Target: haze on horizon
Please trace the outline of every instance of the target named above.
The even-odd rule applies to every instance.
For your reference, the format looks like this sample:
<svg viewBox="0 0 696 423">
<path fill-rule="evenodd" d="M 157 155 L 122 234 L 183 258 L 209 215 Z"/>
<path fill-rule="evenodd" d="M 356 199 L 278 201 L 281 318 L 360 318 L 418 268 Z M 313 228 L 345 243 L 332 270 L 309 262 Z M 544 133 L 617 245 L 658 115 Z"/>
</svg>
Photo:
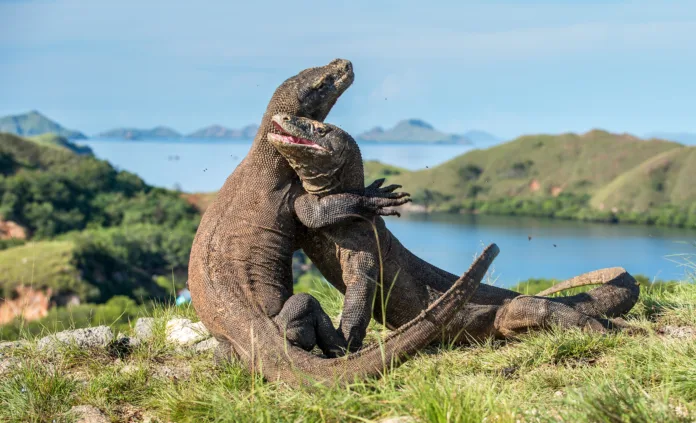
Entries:
<svg viewBox="0 0 696 423">
<path fill-rule="evenodd" d="M 151 127 L 162 124 L 186 133 L 214 123 L 236 128 L 258 121 L 275 87 L 284 79 L 309 66 L 321 65 L 338 56 L 353 61 L 357 79 L 330 114 L 329 120 L 356 134 L 377 125 L 389 127 L 405 118 L 421 118 L 442 131 L 458 133 L 477 128 L 507 138 L 527 133 L 583 132 L 593 128 L 643 135 L 654 131 L 696 132 L 694 113 L 696 54 L 696 4 L 688 1 L 590 2 L 575 0 L 538 2 L 520 1 L 471 2 L 443 1 L 435 5 L 411 0 L 375 2 L 363 0 L 328 7 L 319 1 L 236 3 L 215 0 L 194 3 L 176 0 L 164 3 L 149 1 L 94 2 L 70 0 L 0 0 L 0 116 L 36 109 L 69 128 L 93 134 L 118 126 Z"/>
</svg>

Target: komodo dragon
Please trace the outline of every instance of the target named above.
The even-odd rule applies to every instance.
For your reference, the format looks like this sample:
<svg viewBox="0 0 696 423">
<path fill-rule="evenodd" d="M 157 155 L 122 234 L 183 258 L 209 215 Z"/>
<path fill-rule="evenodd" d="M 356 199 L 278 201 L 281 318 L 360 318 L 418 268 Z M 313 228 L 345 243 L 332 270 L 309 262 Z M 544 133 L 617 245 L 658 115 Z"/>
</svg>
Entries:
<svg viewBox="0 0 696 423">
<path fill-rule="evenodd" d="M 307 254 L 327 279 L 346 295 L 340 328 L 352 349 L 360 346 L 371 315 L 393 329 L 409 321 L 450 286 L 455 277 L 421 260 L 405 249 L 386 227 L 382 218 L 378 216 L 374 227 L 366 221 L 339 224 L 316 230 L 310 229 L 308 239 L 303 246 Z M 603 332 L 606 326 L 621 326 L 621 321 L 611 322 L 601 319 L 605 315 L 616 315 L 629 311 L 637 299 L 638 287 L 634 279 L 621 267 L 594 271 L 558 285 L 543 294 L 548 294 L 572 287 L 601 283 L 605 284 L 587 293 L 569 297 L 549 299 L 524 295 L 482 284 L 475 295 L 479 302 L 468 304 L 446 330 L 443 340 L 467 342 L 469 337 L 480 338 L 488 336 L 506 337 L 529 329 L 557 324 L 566 327 L 585 327 Z M 365 189 L 362 160 L 358 146 L 350 135 L 336 126 L 279 113 L 273 119 L 289 137 L 269 133 L 269 140 L 294 168 L 307 192 L 319 197 L 345 192 L 390 197 L 401 197 L 392 193 L 399 185 L 381 188 L 382 179 Z M 375 292 L 377 286 L 381 286 L 375 304 L 365 301 L 364 292 Z M 286 142 L 292 138 L 301 140 L 301 144 Z M 381 253 L 381 276 L 378 268 Z"/>
<path fill-rule="evenodd" d="M 389 336 L 382 345 L 374 345 L 342 358 L 321 358 L 307 351 L 317 343 L 328 357 L 341 355 L 345 341 L 314 298 L 305 294 L 293 295 L 291 261 L 300 231 L 297 219 L 313 222 L 316 228 L 344 220 L 354 214 L 371 215 L 389 212 L 382 207 L 403 204 L 405 199 L 369 197 L 343 193 L 318 199 L 304 192 L 298 179 L 283 157 L 267 142 L 267 135 L 275 130 L 270 120 L 274 114 L 286 112 L 323 120 L 337 99 L 354 80 L 351 62 L 337 59 L 325 66 L 305 70 L 283 82 L 273 94 L 249 153 L 227 179 L 214 202 L 203 215 L 192 246 L 189 265 L 189 286 L 193 305 L 200 319 L 221 345 L 253 371 L 259 371 L 269 380 L 282 380 L 291 384 L 349 382 L 356 378 L 377 375 L 430 343 L 474 292 L 498 251 L 495 245 L 490 246 L 440 300 Z"/>
</svg>

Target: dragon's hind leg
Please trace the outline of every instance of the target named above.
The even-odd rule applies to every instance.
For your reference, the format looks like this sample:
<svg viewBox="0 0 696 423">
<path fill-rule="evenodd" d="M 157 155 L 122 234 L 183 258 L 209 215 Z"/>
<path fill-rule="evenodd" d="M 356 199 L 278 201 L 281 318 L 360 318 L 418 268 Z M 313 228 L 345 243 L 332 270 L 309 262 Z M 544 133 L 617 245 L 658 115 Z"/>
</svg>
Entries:
<svg viewBox="0 0 696 423">
<path fill-rule="evenodd" d="M 286 301 L 281 311 L 274 319 L 284 334 L 289 343 L 310 352 L 316 344 L 327 357 L 336 357 L 342 355 L 346 348 L 346 342 L 341 333 L 335 329 L 329 317 L 321 307 L 320 303 L 313 296 L 303 293 L 293 295 Z"/>
</svg>

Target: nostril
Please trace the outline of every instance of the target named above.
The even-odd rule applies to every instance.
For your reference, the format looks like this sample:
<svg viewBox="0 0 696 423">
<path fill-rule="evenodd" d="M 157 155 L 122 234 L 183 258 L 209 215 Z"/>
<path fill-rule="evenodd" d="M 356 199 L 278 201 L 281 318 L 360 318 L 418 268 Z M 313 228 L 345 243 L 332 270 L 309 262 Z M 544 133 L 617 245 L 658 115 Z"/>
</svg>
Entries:
<svg viewBox="0 0 696 423">
<path fill-rule="evenodd" d="M 284 116 L 282 119 L 282 120 L 287 122 L 288 120 L 289 122 L 290 118 L 289 116 Z"/>
</svg>

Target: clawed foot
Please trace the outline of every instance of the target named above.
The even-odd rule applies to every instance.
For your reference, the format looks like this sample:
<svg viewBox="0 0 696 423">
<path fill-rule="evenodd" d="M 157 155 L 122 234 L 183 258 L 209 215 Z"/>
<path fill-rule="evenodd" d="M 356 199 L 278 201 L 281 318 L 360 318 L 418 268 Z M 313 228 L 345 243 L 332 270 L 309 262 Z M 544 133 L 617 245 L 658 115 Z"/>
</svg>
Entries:
<svg viewBox="0 0 696 423">
<path fill-rule="evenodd" d="M 403 192 L 395 193 L 394 191 L 402 187 L 401 185 L 394 184 L 384 187 L 380 186 L 385 182 L 385 178 L 381 178 L 376 180 L 371 184 L 365 188 L 365 196 L 369 197 L 392 198 L 400 198 L 410 196 L 410 194 Z"/>
<path fill-rule="evenodd" d="M 383 216 L 400 216 L 400 212 L 386 208 L 395 207 L 411 202 L 411 198 L 392 198 L 370 197 L 364 197 L 364 204 L 368 211 L 375 214 Z"/>
<path fill-rule="evenodd" d="M 393 192 L 397 189 L 401 188 L 401 185 L 390 185 L 382 188 L 385 178 L 377 179 L 365 189 L 365 204 L 369 211 L 382 216 L 395 216 L 400 217 L 400 213 L 396 210 L 386 209 L 390 207 L 396 207 L 412 201 L 409 197 L 410 193 L 400 192 Z"/>
</svg>

